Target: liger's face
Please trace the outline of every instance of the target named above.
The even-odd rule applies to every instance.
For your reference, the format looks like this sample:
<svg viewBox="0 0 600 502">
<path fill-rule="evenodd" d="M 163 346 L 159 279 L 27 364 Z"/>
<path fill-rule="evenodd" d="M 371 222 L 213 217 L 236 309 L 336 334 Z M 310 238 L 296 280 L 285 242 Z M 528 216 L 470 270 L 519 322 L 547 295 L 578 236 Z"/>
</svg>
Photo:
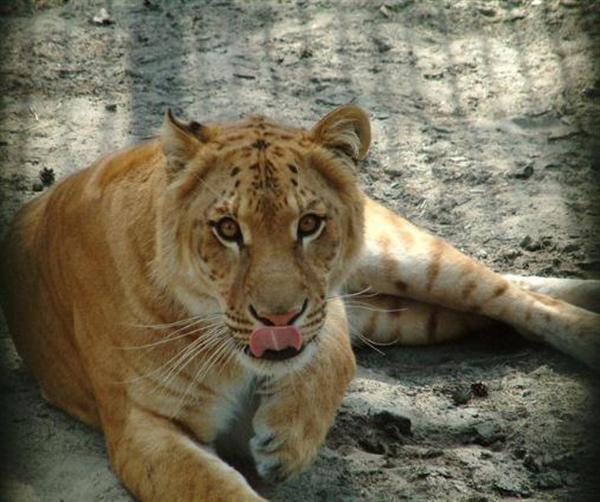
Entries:
<svg viewBox="0 0 600 502">
<path fill-rule="evenodd" d="M 340 284 L 360 246 L 363 225 L 361 196 L 347 158 L 329 152 L 314 142 L 306 131 L 282 127 L 260 118 L 254 118 L 241 122 L 212 126 L 211 133 L 186 166 L 185 174 L 176 183 L 177 200 L 186 215 L 180 221 L 179 254 L 202 283 L 206 284 L 223 309 L 223 322 L 244 363 L 262 371 L 270 371 L 277 366 L 296 366 L 309 359 L 318 346 L 318 339 L 327 315 L 328 297 Z"/>
</svg>

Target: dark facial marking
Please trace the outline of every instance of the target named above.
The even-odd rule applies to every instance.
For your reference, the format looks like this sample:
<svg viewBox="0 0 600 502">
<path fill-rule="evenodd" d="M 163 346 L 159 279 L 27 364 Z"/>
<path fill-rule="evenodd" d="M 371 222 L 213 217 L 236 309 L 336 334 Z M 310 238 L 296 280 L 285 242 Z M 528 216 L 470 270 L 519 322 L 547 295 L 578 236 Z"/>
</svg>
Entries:
<svg viewBox="0 0 600 502">
<path fill-rule="evenodd" d="M 244 135 L 242 134 L 237 134 L 239 135 L 235 135 L 225 138 L 227 142 L 233 143 L 241 140 L 244 139 Z"/>
<path fill-rule="evenodd" d="M 264 150 L 270 145 L 265 140 L 261 139 L 257 139 L 251 146 L 256 149 L 260 150 Z"/>
</svg>

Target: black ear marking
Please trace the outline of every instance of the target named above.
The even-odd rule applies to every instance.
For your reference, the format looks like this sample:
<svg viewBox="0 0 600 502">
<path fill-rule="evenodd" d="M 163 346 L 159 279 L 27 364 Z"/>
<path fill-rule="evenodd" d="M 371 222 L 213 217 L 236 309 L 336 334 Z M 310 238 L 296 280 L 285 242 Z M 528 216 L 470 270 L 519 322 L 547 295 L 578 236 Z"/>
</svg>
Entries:
<svg viewBox="0 0 600 502">
<path fill-rule="evenodd" d="M 202 134 L 204 127 L 203 125 L 195 121 L 191 121 L 187 126 L 191 134 L 196 135 L 194 136 L 200 137 Z"/>
<path fill-rule="evenodd" d="M 196 122 L 185 123 L 178 120 L 173 114 L 172 109 L 167 109 L 160 136 L 162 144 L 162 148 L 167 161 L 167 170 L 170 176 L 183 170 L 189 161 L 196 153 L 203 143 L 209 140 L 209 129 Z"/>
<path fill-rule="evenodd" d="M 183 132 L 194 137 L 200 141 L 206 141 L 206 127 L 196 121 L 192 121 L 188 123 L 184 123 L 175 117 L 170 107 L 167 111 L 167 116 L 173 125 L 179 129 Z"/>
</svg>

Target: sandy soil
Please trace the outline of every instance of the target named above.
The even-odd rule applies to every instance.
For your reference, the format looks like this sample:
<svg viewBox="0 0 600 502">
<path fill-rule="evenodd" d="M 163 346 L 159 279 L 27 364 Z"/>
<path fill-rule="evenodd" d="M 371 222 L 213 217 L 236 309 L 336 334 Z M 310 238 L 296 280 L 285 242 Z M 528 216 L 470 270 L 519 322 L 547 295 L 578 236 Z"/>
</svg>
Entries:
<svg viewBox="0 0 600 502">
<path fill-rule="evenodd" d="M 99 155 L 155 134 L 167 106 L 191 120 L 261 113 L 308 126 L 336 105 L 355 101 L 371 111 L 375 145 L 361 172 L 367 192 L 500 271 L 583 277 L 600 277 L 600 249 L 597 233 L 600 216 L 599 166 L 600 96 L 599 49 L 600 2 L 571 0 L 451 1 L 267 1 L 248 4 L 242 1 L 37 1 L 34 6 L 24 0 L 0 4 L 0 235 L 18 206 L 45 188 L 39 173 L 47 168 L 59 179 L 87 165 Z M 347 395 L 337 421 L 315 465 L 303 475 L 269 491 L 273 500 L 449 500 L 597 500 L 597 439 L 600 428 L 595 410 L 598 380 L 585 369 L 549 349 L 528 345 L 504 328 L 451 346 L 360 352 L 360 371 Z M 122 502 L 132 500 L 109 470 L 101 435 L 43 403 L 35 384 L 16 356 L 4 324 L 0 322 L 2 357 L 3 501 Z M 104 6 L 112 17 L 109 25 L 92 22 Z"/>
</svg>

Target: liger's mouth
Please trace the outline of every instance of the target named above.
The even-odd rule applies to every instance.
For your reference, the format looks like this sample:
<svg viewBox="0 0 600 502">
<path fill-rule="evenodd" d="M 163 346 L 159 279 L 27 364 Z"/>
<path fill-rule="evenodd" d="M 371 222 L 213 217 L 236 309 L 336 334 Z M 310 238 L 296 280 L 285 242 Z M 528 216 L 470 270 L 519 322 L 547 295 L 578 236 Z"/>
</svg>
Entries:
<svg viewBox="0 0 600 502">
<path fill-rule="evenodd" d="M 252 358 L 258 360 L 281 361 L 292 359 L 300 354 L 305 350 L 306 344 L 304 344 L 298 349 L 292 347 L 288 347 L 284 349 L 280 350 L 272 350 L 268 349 L 264 351 L 260 357 L 253 354 L 252 353 L 249 346 L 245 347 L 244 352 Z"/>
</svg>

